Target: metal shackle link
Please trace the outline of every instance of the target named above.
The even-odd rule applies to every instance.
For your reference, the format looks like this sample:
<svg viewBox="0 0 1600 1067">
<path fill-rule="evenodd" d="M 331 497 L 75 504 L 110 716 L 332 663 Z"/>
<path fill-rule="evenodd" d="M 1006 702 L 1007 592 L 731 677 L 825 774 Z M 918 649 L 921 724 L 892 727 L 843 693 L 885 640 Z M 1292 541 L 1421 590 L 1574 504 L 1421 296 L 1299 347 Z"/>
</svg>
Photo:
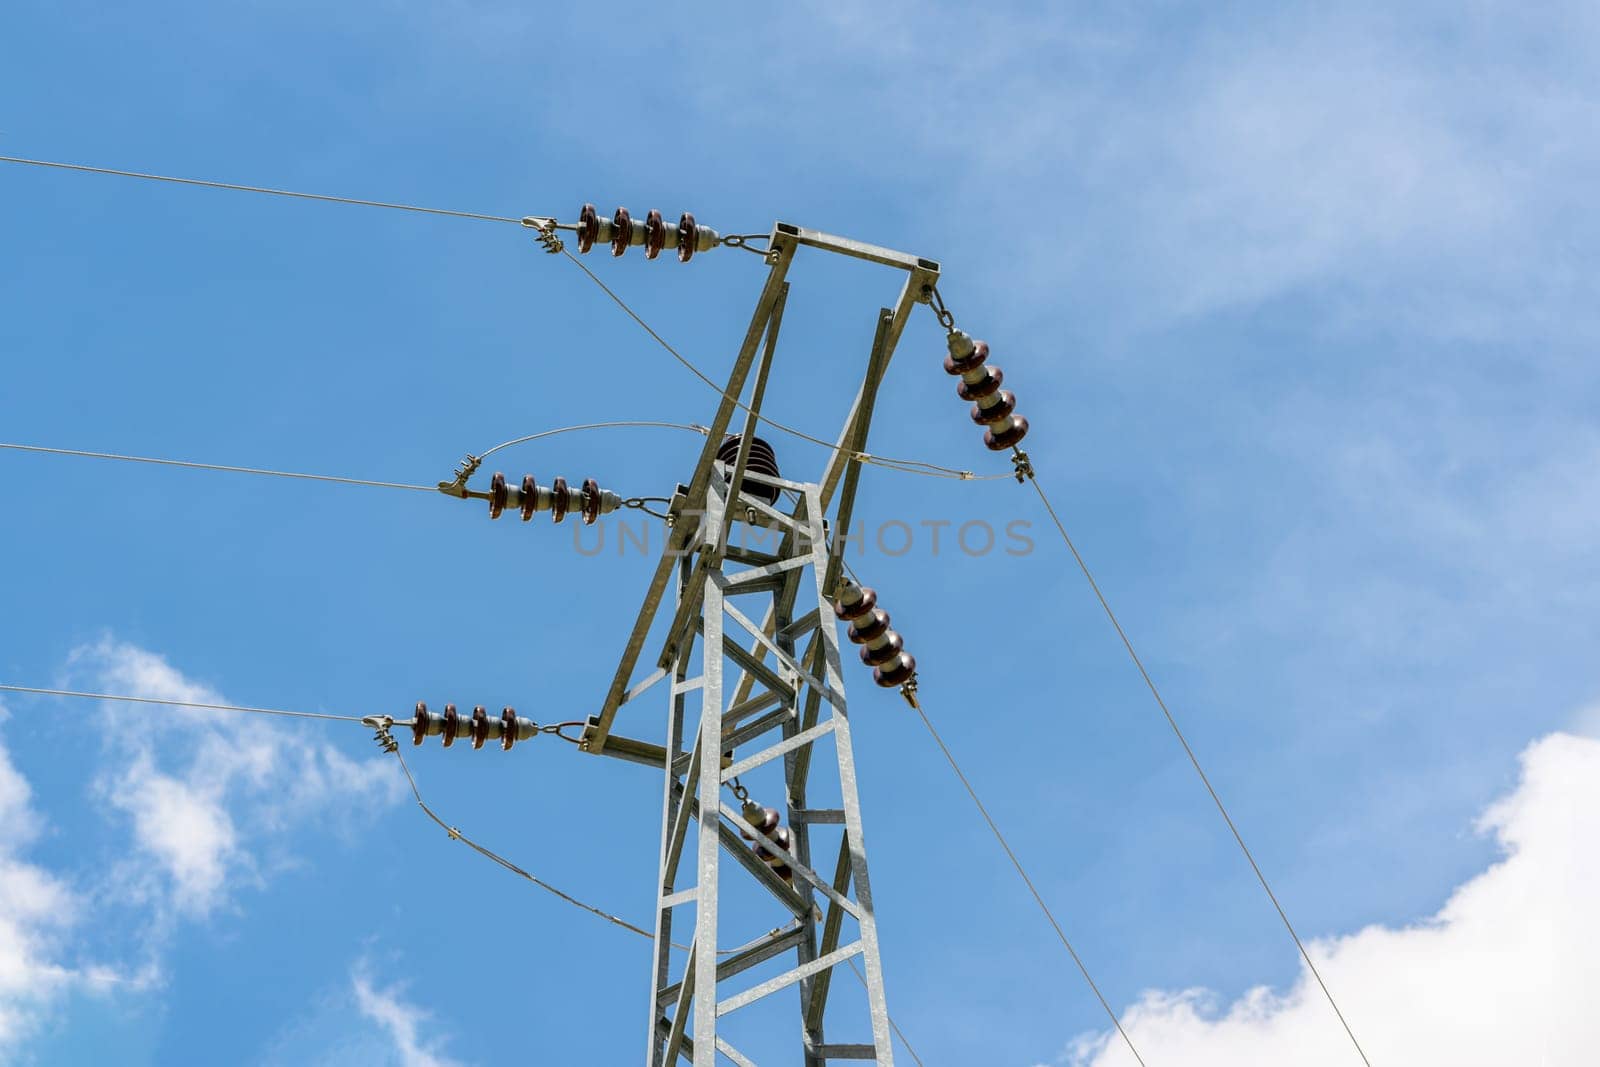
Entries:
<svg viewBox="0 0 1600 1067">
<path fill-rule="evenodd" d="M 943 362 L 946 372 L 959 378 L 957 392 L 961 399 L 973 401 L 970 414 L 973 421 L 985 427 L 984 441 L 989 450 L 1000 451 L 1017 446 L 1027 434 L 1030 425 L 1025 417 L 1014 413 L 1016 402 L 1014 394 L 1000 387 L 1005 377 L 1000 368 L 987 363 L 989 348 L 986 342 L 973 339 L 963 331 L 951 328 L 947 339 L 949 354 Z"/>
<path fill-rule="evenodd" d="M 877 606 L 877 594 L 873 589 L 859 585 L 847 577 L 841 576 L 834 607 L 837 618 L 850 623 L 847 635 L 851 642 L 861 646 L 860 659 L 864 664 L 873 668 L 874 681 L 882 688 L 900 687 L 915 678 L 916 658 L 905 651 L 902 637 L 890 627 L 890 614 Z"/>
<path fill-rule="evenodd" d="M 580 487 L 571 487 L 564 478 L 557 477 L 550 487 L 538 487 L 532 475 L 525 475 L 519 489 L 509 486 L 502 472 L 496 471 L 492 478 L 488 499 L 490 519 L 497 519 L 509 508 L 519 511 L 524 522 L 529 521 L 537 511 L 550 511 L 555 522 L 562 522 L 569 511 L 581 515 L 585 525 L 592 525 L 600 515 L 612 513 L 624 504 L 622 498 L 612 491 L 602 490 L 594 479 L 586 479 Z"/>
<path fill-rule="evenodd" d="M 745 798 L 742 805 L 742 814 L 744 821 L 783 850 L 792 852 L 793 842 L 791 831 L 781 824 L 781 813 L 775 808 L 765 807 L 754 801 Z M 761 840 L 742 826 L 739 831 L 744 839 L 753 842 L 756 855 L 784 881 L 792 884 L 794 875 L 791 868 Z"/>
<path fill-rule="evenodd" d="M 651 209 L 643 219 L 635 219 L 626 208 L 620 206 L 609 220 L 603 217 L 592 203 L 585 203 L 581 209 L 576 229 L 580 253 L 588 253 L 597 244 L 609 244 L 613 257 L 620 257 L 631 247 L 644 247 L 646 259 L 656 259 L 664 249 L 676 249 L 679 262 L 688 262 L 695 253 L 710 250 L 722 242 L 720 234 L 712 228 L 697 224 L 693 214 L 684 212 L 675 225 L 668 223 L 660 211 Z"/>
<path fill-rule="evenodd" d="M 516 715 L 514 707 L 505 707 L 498 717 L 490 715 L 483 705 L 475 706 L 470 716 L 461 715 L 454 704 L 445 704 L 443 714 L 430 712 L 424 702 L 417 702 L 411 726 L 414 745 L 420 746 L 426 737 L 441 735 L 444 747 L 449 748 L 459 739 L 469 739 L 474 749 L 481 749 L 487 740 L 499 740 L 503 750 L 509 751 L 517 741 L 530 739 L 542 730 L 534 721 Z"/>
</svg>

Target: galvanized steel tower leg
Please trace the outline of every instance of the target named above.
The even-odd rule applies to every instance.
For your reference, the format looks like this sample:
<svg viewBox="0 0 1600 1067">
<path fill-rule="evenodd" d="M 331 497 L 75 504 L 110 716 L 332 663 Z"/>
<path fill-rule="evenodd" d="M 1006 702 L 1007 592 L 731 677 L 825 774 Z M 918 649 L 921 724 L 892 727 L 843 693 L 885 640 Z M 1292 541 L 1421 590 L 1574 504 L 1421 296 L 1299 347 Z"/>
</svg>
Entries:
<svg viewBox="0 0 1600 1067">
<path fill-rule="evenodd" d="M 838 1060 L 891 1064 L 892 1054 L 835 619 L 823 586 L 828 564 L 819 487 L 741 472 L 734 464 L 735 483 L 771 481 L 791 491 L 797 503 L 786 513 L 713 480 L 693 562 L 679 564 L 676 625 L 683 634 L 667 638 L 673 650 L 663 797 L 662 841 L 649 1042 L 651 1067 L 667 1067 L 681 1057 L 697 1065 L 754 1063 L 719 1030 L 722 1018 L 797 985 L 803 1063 L 816 1067 Z M 786 923 L 738 949 L 720 952 L 719 896 L 745 876 L 722 862 L 724 850 L 788 912 Z M 780 765 L 790 836 L 785 850 L 776 831 L 761 835 L 722 794 L 734 778 Z M 825 1006 L 833 996 L 856 994 L 854 980 L 839 988 L 831 981 L 833 968 L 861 956 L 872 1041 L 831 1044 L 824 1035 Z M 807 806 L 808 778 L 827 762 L 815 745 L 833 735 L 841 807 L 816 811 Z M 691 903 L 696 907 L 694 940 L 678 982 L 671 983 L 673 908 Z M 779 546 L 775 553 L 748 552 L 734 545 L 723 523 L 725 513 L 737 521 L 758 517 Z M 812 826 L 840 826 L 838 857 L 830 878 L 812 868 Z M 741 991 L 729 993 L 739 972 L 793 951 L 793 967 Z M 691 818 L 696 819 L 694 885 L 679 888 L 677 876 Z M 756 680 L 746 697 L 723 709 L 728 664 Z M 775 626 L 769 638 L 747 608 L 768 594 Z M 687 722 L 687 697 L 699 691 L 699 726 Z M 766 649 L 767 658 L 759 662 L 742 644 L 751 639 Z M 700 638 L 700 674 L 691 677 L 695 636 Z M 841 946 L 847 922 L 856 923 L 857 938 Z M 774 862 L 792 871 L 792 883 L 773 873 Z M 691 753 L 681 754 L 687 737 L 695 738 Z M 755 849 L 741 841 L 741 832 L 756 839 Z M 751 785 L 776 794 L 777 784 Z"/>
</svg>

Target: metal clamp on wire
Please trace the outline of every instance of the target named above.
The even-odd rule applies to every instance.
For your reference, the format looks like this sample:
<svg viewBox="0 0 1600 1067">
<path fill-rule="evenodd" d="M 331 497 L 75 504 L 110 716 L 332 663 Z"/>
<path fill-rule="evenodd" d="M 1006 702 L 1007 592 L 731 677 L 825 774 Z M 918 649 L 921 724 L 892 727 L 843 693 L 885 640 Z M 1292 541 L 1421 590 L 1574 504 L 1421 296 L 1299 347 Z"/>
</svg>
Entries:
<svg viewBox="0 0 1600 1067">
<path fill-rule="evenodd" d="M 467 499 L 470 494 L 466 484 L 481 466 L 481 459 L 468 452 L 454 472 L 452 480 L 437 482 L 437 487 L 440 492 L 460 499 Z"/>
<path fill-rule="evenodd" d="M 374 737 L 383 752 L 388 753 L 396 752 L 399 746 L 390 731 L 396 721 L 391 716 L 383 715 L 368 715 L 361 720 L 363 724 L 374 730 Z"/>
</svg>

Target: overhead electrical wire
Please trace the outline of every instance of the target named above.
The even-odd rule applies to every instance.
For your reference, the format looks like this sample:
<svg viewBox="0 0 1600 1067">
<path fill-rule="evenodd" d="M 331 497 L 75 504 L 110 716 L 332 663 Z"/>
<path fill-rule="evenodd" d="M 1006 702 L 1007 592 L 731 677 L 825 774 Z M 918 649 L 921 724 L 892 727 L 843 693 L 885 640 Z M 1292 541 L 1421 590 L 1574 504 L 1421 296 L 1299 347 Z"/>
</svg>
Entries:
<svg viewBox="0 0 1600 1067">
<path fill-rule="evenodd" d="M 303 480 L 372 487 L 391 488 L 414 491 L 437 492 L 436 487 L 421 485 L 238 466 L 216 464 L 103 452 L 0 442 L 0 449 L 36 453 L 73 456 L 224 472 L 249 474 Z"/>
<path fill-rule="evenodd" d="M 446 823 L 425 801 L 398 744 L 387 733 L 387 726 L 379 732 L 379 744 L 396 756 L 417 804 L 430 820 L 443 829 L 452 840 L 460 841 L 490 861 L 564 901 L 621 928 L 653 941 L 654 933 L 635 924 L 580 900 L 540 879 L 511 861 L 474 841 L 459 829 Z M 916 1063 L 921 1067 L 923 1063 L 896 1022 L 890 1017 L 890 1025 Z M 865 988 L 865 980 L 850 959 L 851 968 Z M 691 946 L 672 941 L 672 947 L 687 951 Z M 733 955 L 738 949 L 721 950 L 720 955 Z"/>
<path fill-rule="evenodd" d="M 742 401 L 726 393 L 723 388 L 671 344 L 581 260 L 561 245 L 560 252 L 575 265 L 664 350 L 702 382 L 743 411 L 779 431 L 861 462 L 907 473 L 966 481 L 983 481 L 1013 478 L 1012 472 L 985 475 L 922 461 L 893 458 L 847 449 L 754 411 Z"/>
<path fill-rule="evenodd" d="M 144 180 L 262 194 L 298 199 L 362 206 L 449 217 L 523 225 L 523 219 L 431 207 L 285 190 L 223 182 L 153 174 L 94 166 L 7 156 L 0 156 L 0 161 L 39 167 L 134 178 Z"/>
<path fill-rule="evenodd" d="M 54 169 L 132 178 L 143 180 L 402 211 L 406 212 L 527 226 L 541 217 L 532 216 L 520 218 L 272 188 L 141 172 L 112 168 L 0 155 L 0 162 Z M 907 473 L 964 480 L 998 480 L 1011 474 L 983 475 L 922 461 L 882 457 L 860 452 L 851 452 L 851 459 Z M 579 259 L 562 247 L 563 254 L 575 264 L 662 347 L 708 386 L 723 394 L 722 388 L 679 352 L 647 323 Z M 762 415 L 756 415 L 760 420 L 780 431 L 836 452 L 845 450 L 830 442 Z M 749 407 L 733 397 L 738 407 L 749 413 Z"/>
<path fill-rule="evenodd" d="M 1048 497 L 1030 467 L 1027 473 L 1041 501 L 1118 636 L 1223 819 L 1302 957 L 1364 1064 L 1371 1067 L 1371 1063 L 1356 1036 L 1253 855 L 1146 667 Z"/>
<path fill-rule="evenodd" d="M 1070 956 L 1137 1062 L 1144 1067 L 1145 1063 L 1117 1014 L 1099 987 L 1084 962 L 1018 858 L 1008 841 L 928 716 L 919 699 L 913 698 L 911 703 L 1003 850 Z"/>
<path fill-rule="evenodd" d="M 0 684 L 0 691 L 27 694 L 168 706 L 296 718 L 348 722 L 371 726 L 370 717 L 365 717 L 139 696 Z M 425 814 L 454 840 L 460 841 L 489 860 L 570 904 L 640 936 L 653 939 L 653 934 L 639 926 L 570 895 L 473 840 L 457 828 L 445 823 L 424 800 L 399 747 L 392 747 L 417 804 Z M 891 1017 L 890 1024 L 918 1065 L 923 1063 L 896 1022 Z M 674 943 L 674 947 L 685 949 L 689 946 Z"/>
<path fill-rule="evenodd" d="M 704 436 L 709 435 L 709 428 L 698 424 L 647 420 L 623 420 L 575 425 L 537 432 L 497 444 L 476 456 L 480 461 L 505 448 L 565 433 L 602 428 L 656 428 L 677 429 L 694 432 Z"/>
<path fill-rule="evenodd" d="M 120 694 L 110 694 L 47 688 L 0 684 L 0 691 L 28 694 L 103 700 L 108 701 L 161 705 L 295 718 L 364 723 L 363 717 L 322 713 L 159 698 Z"/>
</svg>

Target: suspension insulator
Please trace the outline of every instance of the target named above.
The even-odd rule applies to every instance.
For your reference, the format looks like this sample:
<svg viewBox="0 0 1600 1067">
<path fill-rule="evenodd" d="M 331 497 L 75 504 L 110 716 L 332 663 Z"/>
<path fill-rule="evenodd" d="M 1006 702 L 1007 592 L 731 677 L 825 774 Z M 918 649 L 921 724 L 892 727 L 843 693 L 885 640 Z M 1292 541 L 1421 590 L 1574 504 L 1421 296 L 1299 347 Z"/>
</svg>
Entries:
<svg viewBox="0 0 1600 1067">
<path fill-rule="evenodd" d="M 534 478 L 531 474 L 526 474 L 522 480 L 520 510 L 522 519 L 525 523 L 530 520 L 535 512 L 538 498 L 538 488 Z"/>
<path fill-rule="evenodd" d="M 870 588 L 861 586 L 848 578 L 841 578 L 834 602 L 834 609 L 838 617 L 851 623 L 846 635 L 850 641 L 861 646 L 859 656 L 863 664 L 874 668 L 874 681 L 880 686 L 887 688 L 897 687 L 913 679 L 916 668 L 915 658 L 904 651 L 903 638 L 891 628 L 889 614 L 877 606 L 877 594 Z"/>
<path fill-rule="evenodd" d="M 859 657 L 864 665 L 875 667 L 882 666 L 897 658 L 903 650 L 903 639 L 898 633 L 891 630 L 884 634 L 882 640 L 872 645 L 866 645 L 861 648 Z"/>
<path fill-rule="evenodd" d="M 455 705 L 447 704 L 444 710 L 442 731 L 442 745 L 446 748 L 451 747 L 456 739 L 461 725 L 461 721 Z"/>
<path fill-rule="evenodd" d="M 843 621 L 852 621 L 866 614 L 875 608 L 877 603 L 877 593 L 869 587 L 859 586 L 852 582 L 842 583 L 841 590 L 835 602 L 834 609 L 837 617 Z"/>
<path fill-rule="evenodd" d="M 686 212 L 681 215 L 677 230 L 677 246 L 678 258 L 681 263 L 687 263 L 697 250 L 697 228 L 695 218 L 691 213 Z"/>
<path fill-rule="evenodd" d="M 619 207 L 614 214 L 611 224 L 612 229 L 611 240 L 612 253 L 614 257 L 621 257 L 632 242 L 634 224 L 628 211 L 625 207 Z"/>
<path fill-rule="evenodd" d="M 415 708 L 412 728 L 414 745 L 421 746 L 426 736 L 437 736 L 443 729 L 443 716 L 429 712 L 424 702 L 418 702 Z"/>
<path fill-rule="evenodd" d="M 775 808 L 765 807 L 748 800 L 744 802 L 742 814 L 745 822 L 785 851 L 792 852 L 793 840 L 791 831 L 781 824 L 781 813 Z M 780 877 L 787 882 L 792 881 L 793 873 L 783 859 L 748 829 L 741 827 L 740 832 L 744 839 L 753 842 L 756 855 Z"/>
<path fill-rule="evenodd" d="M 967 401 L 976 401 L 989 396 L 998 391 L 1004 379 L 1003 371 L 998 366 L 984 365 L 966 373 L 957 385 L 957 393 L 960 398 Z"/>
<path fill-rule="evenodd" d="M 944 366 L 947 373 L 953 375 L 962 375 L 985 363 L 989 353 L 989 347 L 986 342 L 976 341 L 961 331 L 954 331 L 949 335 L 948 344 L 950 354 L 944 359 Z"/>
<path fill-rule="evenodd" d="M 1026 418 L 1020 415 L 1009 415 L 1002 423 L 991 427 L 985 433 L 984 442 L 991 451 L 1002 451 L 1014 447 L 1022 441 L 1029 429 L 1029 424 Z"/>
<path fill-rule="evenodd" d="M 976 402 L 970 411 L 973 421 L 986 427 L 984 441 L 989 450 L 1000 451 L 1016 447 L 1027 434 L 1030 425 L 1023 416 L 1014 414 L 1016 402 L 1014 394 L 1000 388 L 1004 378 L 1001 368 L 987 364 L 989 349 L 985 342 L 975 340 L 960 330 L 951 330 L 947 339 L 949 354 L 944 361 L 945 371 L 962 379 L 957 386 L 958 395 L 963 399 Z"/>
<path fill-rule="evenodd" d="M 571 503 L 566 480 L 559 476 L 554 479 L 551 490 L 552 497 L 551 506 L 552 519 L 557 523 L 563 522 Z"/>
<path fill-rule="evenodd" d="M 876 641 L 879 637 L 890 631 L 890 615 L 882 608 L 875 608 L 855 620 L 847 631 L 847 638 L 854 644 L 865 644 Z"/>
<path fill-rule="evenodd" d="M 647 214 L 645 222 L 645 255 L 648 260 L 655 260 L 666 245 L 668 238 L 668 229 L 659 210 L 651 209 Z M 675 229 L 671 235 L 676 236 Z"/>
<path fill-rule="evenodd" d="M 506 707 L 498 717 L 491 717 L 483 706 L 475 706 L 470 717 L 460 715 L 453 704 L 446 704 L 444 714 L 430 713 L 425 703 L 418 701 L 411 726 L 414 745 L 421 745 L 425 737 L 442 736 L 444 747 L 450 747 L 459 739 L 470 739 L 473 749 L 481 749 L 487 740 L 499 740 L 503 750 L 509 751 L 517 741 L 532 738 L 540 732 L 540 727 L 532 720 L 517 716 L 514 708 Z"/>
<path fill-rule="evenodd" d="M 781 477 L 774 451 L 769 443 L 758 437 L 752 438 L 745 472 L 776 478 Z M 733 467 L 736 463 L 743 435 L 735 434 L 727 437 L 718 448 L 717 459 L 729 468 L 724 480 L 731 481 Z M 780 495 L 779 487 L 746 479 L 741 486 L 741 492 L 771 505 L 776 503 Z"/>
<path fill-rule="evenodd" d="M 489 499 L 489 515 L 491 520 L 498 519 L 503 512 L 508 498 L 508 488 L 502 472 L 495 472 L 492 478 Z"/>
<path fill-rule="evenodd" d="M 902 652 L 893 663 L 874 669 L 874 680 L 879 687 L 892 688 L 900 686 L 913 679 L 916 672 L 916 660 L 911 654 Z"/>
<path fill-rule="evenodd" d="M 990 425 L 1011 414 L 1015 407 L 1015 396 L 1008 390 L 1001 390 L 981 402 L 973 405 L 970 412 L 972 421 L 981 425 Z"/>
<path fill-rule="evenodd" d="M 586 524 L 593 524 L 601 514 L 609 514 L 623 506 L 622 498 L 616 493 L 602 489 L 594 479 L 586 479 L 579 488 L 570 487 L 564 478 L 557 478 L 550 488 L 539 488 L 532 475 L 525 475 L 518 490 L 510 488 L 501 472 L 496 472 L 491 482 L 490 493 L 481 495 L 488 497 L 492 519 L 508 508 L 519 510 L 523 521 L 529 521 L 537 511 L 550 511 L 554 520 L 560 523 L 569 512 L 578 511 Z"/>
<path fill-rule="evenodd" d="M 599 216 L 594 204 L 585 202 L 580 212 L 577 233 L 580 252 L 587 254 L 597 241 L 606 241 L 609 237 L 610 223 Z"/>
</svg>

